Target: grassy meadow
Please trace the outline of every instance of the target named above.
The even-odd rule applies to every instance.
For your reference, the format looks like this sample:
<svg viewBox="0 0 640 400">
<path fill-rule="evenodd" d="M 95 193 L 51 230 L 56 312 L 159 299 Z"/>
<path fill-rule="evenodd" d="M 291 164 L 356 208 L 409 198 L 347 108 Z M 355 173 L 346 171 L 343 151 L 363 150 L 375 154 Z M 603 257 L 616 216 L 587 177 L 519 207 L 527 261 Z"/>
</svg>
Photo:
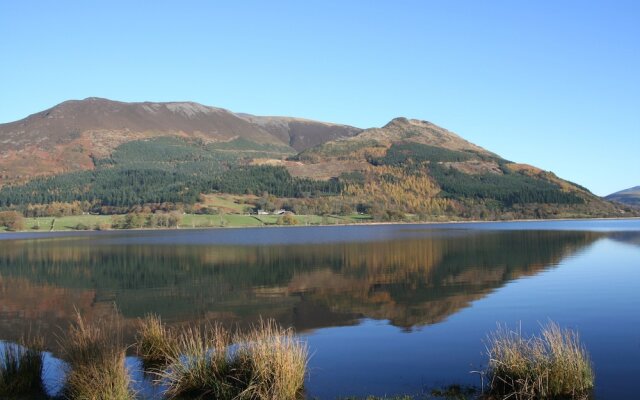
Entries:
<svg viewBox="0 0 640 400">
<path fill-rule="evenodd" d="M 177 229 L 188 229 L 230 227 L 255 227 L 275 225 L 331 225 L 369 222 L 373 219 L 369 215 L 355 213 L 346 216 L 330 215 L 294 215 L 287 221 L 283 221 L 281 215 L 269 214 L 258 215 L 248 212 L 253 208 L 258 197 L 251 195 L 210 194 L 202 196 L 200 205 L 216 211 L 212 213 L 188 213 L 180 214 L 181 218 L 178 224 Z M 85 214 L 68 216 L 52 217 L 54 216 L 24 218 L 24 231 L 66 231 L 89 230 L 103 230 L 112 229 L 114 218 L 123 216 Z M 5 226 L 0 226 L 0 232 L 8 230 Z"/>
<path fill-rule="evenodd" d="M 182 214 L 182 221 L 178 224 L 178 229 L 189 229 L 224 227 L 253 227 L 278 225 L 278 215 L 219 214 L 214 215 L 200 214 Z M 78 215 L 76 216 L 50 217 L 24 218 L 25 231 L 61 231 L 94 230 L 98 227 L 108 230 L 113 218 L 109 215 Z M 331 225 L 369 222 L 370 218 L 365 215 L 354 214 L 349 216 L 294 215 L 297 225 Z M 5 227 L 0 227 L 0 231 L 6 231 Z"/>
</svg>

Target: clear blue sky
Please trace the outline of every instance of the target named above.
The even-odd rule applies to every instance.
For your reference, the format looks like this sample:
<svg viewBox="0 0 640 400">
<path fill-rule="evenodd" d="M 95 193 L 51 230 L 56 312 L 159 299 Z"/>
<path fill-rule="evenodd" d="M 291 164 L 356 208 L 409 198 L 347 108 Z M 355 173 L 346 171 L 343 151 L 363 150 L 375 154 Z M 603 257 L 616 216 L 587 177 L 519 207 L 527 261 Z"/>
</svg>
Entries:
<svg viewBox="0 0 640 400">
<path fill-rule="evenodd" d="M 535 165 L 586 186 L 601 195 L 640 184 L 640 1 L 268 1 L 0 1 L 0 122 L 13 121 L 66 100 L 95 96 L 124 101 L 166 101 L 187 100 L 260 115 L 288 115 L 368 127 L 380 126 L 398 115 L 432 121 L 506 158 Z"/>
</svg>

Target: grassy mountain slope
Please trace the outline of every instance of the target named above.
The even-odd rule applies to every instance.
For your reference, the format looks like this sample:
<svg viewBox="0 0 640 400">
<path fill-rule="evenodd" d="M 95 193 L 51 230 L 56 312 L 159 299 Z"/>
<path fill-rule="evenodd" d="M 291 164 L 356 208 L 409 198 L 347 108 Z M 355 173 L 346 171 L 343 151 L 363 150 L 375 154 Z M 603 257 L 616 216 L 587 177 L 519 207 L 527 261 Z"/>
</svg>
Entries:
<svg viewBox="0 0 640 400">
<path fill-rule="evenodd" d="M 635 187 L 631 188 L 614 193 L 609 195 L 605 197 L 605 199 L 632 206 L 640 207 L 640 185 Z"/>
</svg>

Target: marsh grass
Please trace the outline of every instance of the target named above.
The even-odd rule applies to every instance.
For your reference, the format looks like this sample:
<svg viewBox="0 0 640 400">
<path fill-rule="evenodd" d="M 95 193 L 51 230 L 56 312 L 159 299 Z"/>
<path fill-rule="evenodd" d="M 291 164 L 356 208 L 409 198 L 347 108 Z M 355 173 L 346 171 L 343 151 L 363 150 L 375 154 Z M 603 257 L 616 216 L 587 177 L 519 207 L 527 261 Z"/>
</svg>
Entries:
<svg viewBox="0 0 640 400">
<path fill-rule="evenodd" d="M 181 330 L 167 356 L 167 367 L 158 373 L 159 382 L 167 386 L 166 395 L 170 398 L 189 396 L 222 399 L 283 400 L 293 400 L 299 398 L 302 392 L 308 356 L 307 346 L 298 341 L 290 329 L 283 329 L 272 320 L 260 322 L 246 333 L 233 336 L 221 326 L 216 324 L 208 324 L 201 328 L 192 327 Z"/>
<path fill-rule="evenodd" d="M 40 335 L 23 339 L 18 343 L 11 343 L 5 342 L 0 345 L 0 398 L 8 398 L 22 396 L 44 396 L 45 392 L 42 376 L 43 368 L 43 339 Z"/>
<path fill-rule="evenodd" d="M 216 324 L 208 324 L 203 327 L 188 327 L 181 331 L 169 349 L 166 356 L 167 368 L 158 372 L 159 382 L 167 386 L 166 394 L 170 399 L 182 396 L 204 396 L 217 399 L 225 399 L 233 397 L 235 382 L 230 379 L 232 368 L 227 352 L 230 344 L 230 335 L 224 328 Z"/>
<path fill-rule="evenodd" d="M 556 323 L 550 322 L 543 327 L 540 336 L 523 337 L 521 330 L 513 331 L 501 325 L 488 339 L 489 368 L 487 372 L 490 393 L 494 395 L 507 396 L 514 399 L 557 399 L 561 398 L 578 399 L 586 399 L 594 385 L 594 374 L 590 359 L 585 349 L 580 343 L 578 334 L 568 329 L 561 329 Z"/>
<path fill-rule="evenodd" d="M 134 398 L 134 394 L 129 388 L 130 378 L 125 365 L 125 354 L 126 348 L 123 344 L 121 326 L 115 314 L 111 318 L 100 320 L 92 324 L 84 321 L 80 314 L 76 314 L 76 320 L 61 339 L 60 343 L 68 368 L 65 381 L 64 394 L 65 398 L 89 400 L 128 400 Z"/>
<path fill-rule="evenodd" d="M 239 346 L 235 354 L 235 362 L 245 375 L 246 389 L 242 392 L 241 397 L 251 399 L 274 400 L 280 399 L 287 400 L 299 398 L 302 393 L 308 358 L 308 349 L 306 345 L 298 340 L 291 329 L 283 329 L 273 320 L 261 320 L 257 325 L 253 326 L 248 333 L 238 336 L 235 341 Z"/>
<path fill-rule="evenodd" d="M 162 367 L 168 363 L 168 358 L 172 350 L 176 348 L 176 336 L 175 331 L 163 324 L 160 317 L 156 315 L 150 314 L 138 322 L 138 332 L 136 336 L 136 351 L 143 363 L 145 369 L 157 369 Z"/>
</svg>

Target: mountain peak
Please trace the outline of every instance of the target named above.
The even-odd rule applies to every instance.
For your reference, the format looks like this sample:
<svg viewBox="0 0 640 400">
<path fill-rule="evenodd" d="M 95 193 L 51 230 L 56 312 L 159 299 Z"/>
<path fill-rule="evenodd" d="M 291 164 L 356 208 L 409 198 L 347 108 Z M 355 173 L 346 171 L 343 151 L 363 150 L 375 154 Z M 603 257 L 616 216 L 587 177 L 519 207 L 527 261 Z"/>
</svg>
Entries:
<svg viewBox="0 0 640 400">
<path fill-rule="evenodd" d="M 385 128 L 396 125 L 405 125 L 410 123 L 410 121 L 408 118 L 404 117 L 398 117 L 394 118 L 385 125 L 384 124 L 384 128 Z"/>
<path fill-rule="evenodd" d="M 400 128 L 416 128 L 439 129 L 443 129 L 438 126 L 428 121 L 416 119 L 411 119 L 404 117 L 396 117 L 387 123 L 383 128 L 391 128 L 395 127 Z"/>
<path fill-rule="evenodd" d="M 92 102 L 90 101 L 99 102 L 116 102 L 114 101 L 106 98 L 96 97 L 88 97 L 80 101 Z"/>
</svg>

